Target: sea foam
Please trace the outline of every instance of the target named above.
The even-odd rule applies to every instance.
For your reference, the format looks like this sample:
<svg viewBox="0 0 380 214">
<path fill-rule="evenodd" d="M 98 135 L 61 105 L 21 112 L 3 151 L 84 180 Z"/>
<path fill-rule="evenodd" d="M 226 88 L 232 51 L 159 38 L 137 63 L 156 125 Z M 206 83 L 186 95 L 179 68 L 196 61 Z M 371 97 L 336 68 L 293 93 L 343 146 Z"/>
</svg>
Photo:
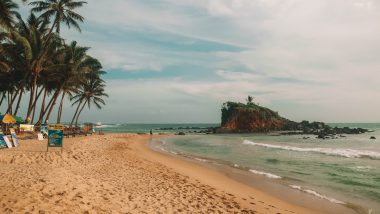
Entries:
<svg viewBox="0 0 380 214">
<path fill-rule="evenodd" d="M 327 200 L 333 203 L 340 204 L 345 204 L 347 203 L 338 200 L 321 194 L 313 190 L 307 189 L 302 188 L 301 186 L 293 185 L 289 185 L 291 188 L 296 189 L 303 192 L 310 194 L 322 199 Z"/>
<path fill-rule="evenodd" d="M 252 173 L 259 175 L 262 175 L 272 179 L 281 179 L 282 177 L 277 175 L 265 172 L 254 170 L 252 169 L 248 170 Z"/>
<path fill-rule="evenodd" d="M 209 162 L 207 160 L 199 158 L 192 158 L 194 159 L 201 162 Z"/>
<path fill-rule="evenodd" d="M 95 128 L 109 128 L 118 127 L 122 125 L 120 124 L 103 124 L 105 125 L 101 125 Z"/>
<path fill-rule="evenodd" d="M 362 150 L 346 149 L 324 148 L 304 148 L 288 146 L 283 146 L 270 144 L 256 143 L 248 140 L 244 140 L 242 144 L 257 146 L 269 148 L 287 150 L 291 151 L 304 152 L 311 152 L 322 153 L 322 154 L 338 156 L 349 158 L 365 158 L 380 159 L 380 153 L 371 151 Z"/>
</svg>

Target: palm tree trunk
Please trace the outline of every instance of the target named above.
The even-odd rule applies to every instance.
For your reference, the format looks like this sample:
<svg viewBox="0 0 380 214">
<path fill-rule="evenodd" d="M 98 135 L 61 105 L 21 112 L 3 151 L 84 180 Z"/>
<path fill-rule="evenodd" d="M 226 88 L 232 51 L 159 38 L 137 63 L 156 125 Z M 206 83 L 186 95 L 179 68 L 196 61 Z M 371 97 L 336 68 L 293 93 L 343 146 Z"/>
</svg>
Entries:
<svg viewBox="0 0 380 214">
<path fill-rule="evenodd" d="M 36 73 L 33 79 L 33 83 L 32 84 L 30 97 L 29 102 L 27 114 L 26 118 L 29 118 L 32 110 L 32 106 L 34 99 L 35 96 L 37 92 L 37 77 L 38 77 L 37 73 Z"/>
<path fill-rule="evenodd" d="M 75 124 L 77 127 L 79 117 L 83 110 L 87 102 L 87 100 L 86 100 L 83 105 L 77 116 Z"/>
<path fill-rule="evenodd" d="M 13 107 L 14 101 L 16 97 L 15 92 L 8 92 L 8 97 L 9 95 L 8 99 L 12 102 L 9 102 L 8 106 L 9 110 L 7 113 L 11 114 L 12 116 L 13 112 L 14 107 L 13 109 Z"/>
<path fill-rule="evenodd" d="M 21 93 L 20 93 L 18 101 L 16 107 L 14 114 L 15 115 L 17 116 L 18 111 L 20 106 L 20 104 L 23 94 L 24 90 L 21 90 Z"/>
<path fill-rule="evenodd" d="M 36 111 L 36 105 L 41 95 L 43 90 L 44 90 L 44 87 L 42 86 L 40 91 L 39 91 L 37 96 L 34 101 L 32 105 L 32 111 L 33 109 L 32 115 L 31 124 L 33 124 L 34 120 L 36 113 L 35 115 Z M 38 92 L 38 88 L 37 86 L 37 90 Z"/>
<path fill-rule="evenodd" d="M 47 113 L 51 106 L 54 100 L 55 94 L 54 94 L 52 98 L 50 100 L 48 104 L 45 108 L 42 108 L 42 113 L 40 114 L 40 118 L 38 122 L 36 123 L 39 124 L 42 122 L 45 115 Z"/>
<path fill-rule="evenodd" d="M 36 105 L 36 104 L 38 101 L 41 95 L 43 90 L 44 90 L 44 87 L 42 86 L 40 91 L 38 93 L 36 97 L 33 102 L 32 107 L 32 109 L 35 109 Z M 35 91 L 38 91 L 38 87 L 37 85 L 37 90 Z"/>
<path fill-rule="evenodd" d="M 46 88 L 45 90 L 42 103 L 40 111 L 39 119 L 37 123 L 38 124 L 40 124 L 42 121 L 44 113 L 45 105 L 45 104 L 47 93 L 48 92 Z M 32 122 L 33 124 L 33 119 Z"/>
<path fill-rule="evenodd" d="M 70 124 L 70 127 L 72 127 L 72 123 L 73 124 L 76 117 L 78 113 L 78 111 L 83 101 L 84 100 L 81 100 L 77 107 L 77 108 L 74 115 Z"/>
<path fill-rule="evenodd" d="M 9 91 L 7 95 L 8 97 L 7 101 L 8 99 L 8 109 L 6 113 L 7 115 L 7 113 L 11 113 L 12 111 L 12 100 L 11 102 L 12 99 L 10 95 L 10 93 Z"/>
<path fill-rule="evenodd" d="M 58 112 L 57 121 L 58 125 L 60 123 L 62 114 L 62 110 L 63 106 L 64 98 L 66 94 L 65 90 L 62 94 L 61 100 Z"/>
<path fill-rule="evenodd" d="M 0 108 L 5 98 L 6 97 L 5 92 L 3 92 L 2 97 L 0 101 Z"/>
<path fill-rule="evenodd" d="M 31 122 L 29 123 L 33 124 L 35 116 L 36 110 L 35 106 L 31 108 L 34 109 L 32 111 L 32 115 Z"/>
<path fill-rule="evenodd" d="M 16 94 L 15 96 L 11 96 L 11 98 L 12 99 L 8 99 L 8 107 L 6 111 L 6 113 L 12 113 L 12 107 L 16 99 L 17 95 L 23 87 L 19 87 L 16 91 L 15 94 Z M 9 95 L 9 91 L 8 94 Z M 7 97 L 9 98 L 9 96 Z"/>
<path fill-rule="evenodd" d="M 60 88 L 56 91 L 56 93 L 53 97 L 53 102 L 52 102 L 46 118 L 45 121 L 45 122 L 49 120 L 50 116 L 55 105 L 58 97 L 63 88 L 63 84 L 64 85 L 63 83 Z"/>
<path fill-rule="evenodd" d="M 17 94 L 21 91 L 20 90 L 24 88 L 26 81 L 29 76 L 29 74 L 26 74 L 23 78 L 19 86 L 16 91 L 16 95 Z M 10 106 L 9 103 L 9 99 L 8 102 L 8 109 L 6 111 L 7 114 L 10 110 L 10 107 L 12 106 L 14 102 L 16 97 L 13 99 L 12 98 L 11 104 Z"/>
</svg>

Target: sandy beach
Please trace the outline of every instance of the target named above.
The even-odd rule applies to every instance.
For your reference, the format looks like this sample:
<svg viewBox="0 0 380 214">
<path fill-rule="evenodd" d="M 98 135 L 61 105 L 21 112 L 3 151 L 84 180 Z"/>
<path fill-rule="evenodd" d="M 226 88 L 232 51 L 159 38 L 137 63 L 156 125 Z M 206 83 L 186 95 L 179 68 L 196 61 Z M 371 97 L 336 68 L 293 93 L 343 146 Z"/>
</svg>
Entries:
<svg viewBox="0 0 380 214">
<path fill-rule="evenodd" d="M 110 134 L 102 136 L 97 135 L 85 137 L 68 138 L 64 139 L 64 146 L 62 154 L 58 148 L 46 152 L 46 141 L 28 140 L 22 140 L 19 148 L 0 150 L 0 180 L 1 184 L 0 195 L 0 213 L 7 213 L 272 213 L 276 214 L 297 213 L 319 213 L 314 211 L 282 201 L 263 192 L 238 182 L 217 171 L 208 169 L 200 165 L 151 150 L 146 146 L 146 142 L 149 137 L 130 134 Z"/>
</svg>

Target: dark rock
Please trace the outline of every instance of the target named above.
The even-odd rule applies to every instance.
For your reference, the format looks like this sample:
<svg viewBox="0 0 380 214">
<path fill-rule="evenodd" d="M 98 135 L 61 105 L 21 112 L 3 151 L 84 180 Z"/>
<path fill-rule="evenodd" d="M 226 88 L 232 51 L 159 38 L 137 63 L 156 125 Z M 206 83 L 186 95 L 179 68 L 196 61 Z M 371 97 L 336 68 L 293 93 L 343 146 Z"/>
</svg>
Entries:
<svg viewBox="0 0 380 214">
<path fill-rule="evenodd" d="M 370 139 L 376 139 L 376 137 L 372 136 L 371 135 Z"/>
<path fill-rule="evenodd" d="M 319 139 L 326 139 L 326 135 L 322 134 L 320 134 L 316 137 Z"/>
<path fill-rule="evenodd" d="M 282 117 L 276 112 L 268 108 L 259 105 L 249 101 L 247 104 L 232 102 L 227 102 L 223 104 L 222 109 L 221 127 L 209 130 L 209 132 L 218 133 L 266 133 L 280 131 L 280 135 L 317 135 L 319 139 L 324 139 L 328 138 L 337 139 L 337 135 L 348 134 L 361 134 L 369 131 L 367 129 L 346 127 L 342 128 L 335 127 L 333 128 L 322 122 L 315 122 L 303 121 L 299 123 Z"/>
<path fill-rule="evenodd" d="M 182 136 L 187 134 L 183 133 L 185 132 L 180 132 L 176 135 L 182 135 Z"/>
</svg>

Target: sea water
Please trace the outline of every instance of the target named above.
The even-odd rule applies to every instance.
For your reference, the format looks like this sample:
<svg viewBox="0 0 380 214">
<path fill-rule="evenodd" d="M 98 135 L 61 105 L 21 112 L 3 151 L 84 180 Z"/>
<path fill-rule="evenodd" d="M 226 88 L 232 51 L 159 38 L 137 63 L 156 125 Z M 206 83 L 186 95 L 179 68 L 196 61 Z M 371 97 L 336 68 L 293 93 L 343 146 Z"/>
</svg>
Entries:
<svg viewBox="0 0 380 214">
<path fill-rule="evenodd" d="M 375 131 L 358 135 L 346 135 L 337 139 L 329 139 L 321 140 L 312 135 L 277 136 L 262 134 L 199 135 L 192 135 L 162 139 L 158 141 L 162 149 L 171 153 L 191 157 L 203 162 L 210 160 L 229 165 L 273 181 L 290 188 L 342 206 L 353 207 L 366 213 L 380 213 L 380 124 L 329 124 L 342 127 L 346 126 L 366 128 Z M 370 140 L 370 136 L 374 136 L 378 139 Z"/>
<path fill-rule="evenodd" d="M 153 133 L 177 133 L 179 132 L 192 133 L 204 130 L 206 130 L 211 127 L 216 127 L 219 125 L 217 124 L 104 124 L 94 129 L 97 131 L 107 132 L 112 133 L 148 133 L 152 130 Z"/>
</svg>

